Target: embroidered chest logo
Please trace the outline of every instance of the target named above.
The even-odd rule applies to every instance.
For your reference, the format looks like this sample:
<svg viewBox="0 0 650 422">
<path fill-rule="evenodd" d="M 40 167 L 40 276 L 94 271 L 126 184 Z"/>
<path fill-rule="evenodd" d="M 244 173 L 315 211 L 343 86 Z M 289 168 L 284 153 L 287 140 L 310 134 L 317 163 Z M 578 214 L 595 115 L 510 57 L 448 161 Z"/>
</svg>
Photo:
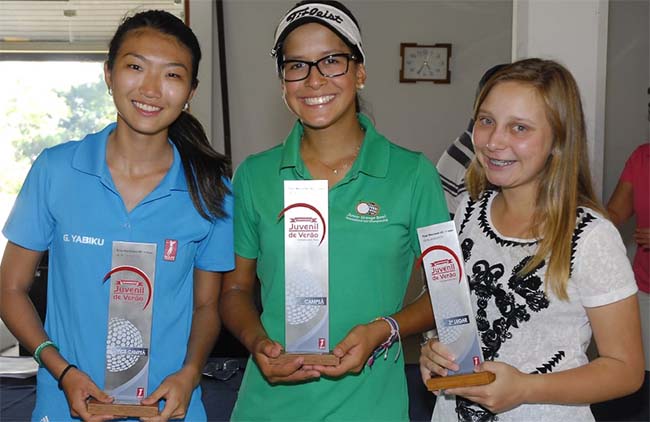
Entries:
<svg viewBox="0 0 650 422">
<path fill-rule="evenodd" d="M 165 242 L 163 259 L 166 261 L 175 261 L 177 253 L 178 245 L 178 241 L 173 239 L 166 239 Z"/>
<path fill-rule="evenodd" d="M 377 216 L 380 210 L 380 206 L 374 202 L 364 202 L 362 201 L 357 204 L 356 208 L 356 212 L 358 215 Z"/>
<path fill-rule="evenodd" d="M 350 221 L 366 223 L 383 223 L 388 222 L 388 218 L 385 214 L 381 215 L 381 206 L 375 202 L 371 201 L 359 201 L 356 205 L 353 213 L 351 212 L 346 215 L 346 219 Z"/>
</svg>

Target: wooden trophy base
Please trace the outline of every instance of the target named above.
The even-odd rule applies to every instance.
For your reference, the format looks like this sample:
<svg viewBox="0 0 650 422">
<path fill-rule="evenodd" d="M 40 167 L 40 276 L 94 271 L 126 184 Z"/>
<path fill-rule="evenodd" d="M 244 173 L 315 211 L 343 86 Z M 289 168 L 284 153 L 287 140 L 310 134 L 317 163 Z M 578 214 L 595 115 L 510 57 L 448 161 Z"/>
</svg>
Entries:
<svg viewBox="0 0 650 422">
<path fill-rule="evenodd" d="M 301 357 L 304 359 L 303 365 L 312 365 L 335 366 L 340 363 L 340 359 L 332 354 L 310 354 L 288 353 L 283 353 L 278 357 L 272 360 L 278 364 L 285 364 L 295 360 L 296 358 Z"/>
<path fill-rule="evenodd" d="M 127 417 L 151 417 L 159 415 L 158 409 L 158 405 L 125 404 L 107 403 L 102 403 L 92 398 L 88 400 L 87 407 L 90 414 L 97 415 L 109 415 Z"/>
<path fill-rule="evenodd" d="M 434 377 L 426 381 L 426 386 L 429 391 L 443 390 L 451 388 L 484 385 L 493 382 L 496 378 L 494 373 L 485 371 L 486 372 L 480 372 L 467 374 L 447 376 L 442 377 L 440 376 Z"/>
</svg>

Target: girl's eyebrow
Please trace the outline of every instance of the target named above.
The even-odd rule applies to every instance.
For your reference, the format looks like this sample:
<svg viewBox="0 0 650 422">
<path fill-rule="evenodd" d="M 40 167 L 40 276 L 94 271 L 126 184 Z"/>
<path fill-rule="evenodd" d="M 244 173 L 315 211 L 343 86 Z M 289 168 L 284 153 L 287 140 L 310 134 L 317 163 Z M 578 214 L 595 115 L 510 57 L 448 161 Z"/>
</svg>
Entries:
<svg viewBox="0 0 650 422">
<path fill-rule="evenodd" d="M 128 52 L 123 55 L 124 56 L 132 56 L 137 58 L 145 62 L 151 62 L 147 58 L 139 54 L 135 53 Z M 166 67 L 181 67 L 188 71 L 186 64 L 174 62 L 170 62 L 166 64 Z"/>
</svg>

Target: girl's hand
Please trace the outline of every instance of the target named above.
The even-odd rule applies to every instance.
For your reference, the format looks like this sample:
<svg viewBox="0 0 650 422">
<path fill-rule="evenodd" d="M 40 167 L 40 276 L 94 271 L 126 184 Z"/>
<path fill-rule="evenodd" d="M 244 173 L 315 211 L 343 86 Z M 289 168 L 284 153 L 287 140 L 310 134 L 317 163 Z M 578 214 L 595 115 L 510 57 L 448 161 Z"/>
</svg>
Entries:
<svg viewBox="0 0 650 422">
<path fill-rule="evenodd" d="M 368 324 L 358 325 L 353 328 L 346 336 L 334 349 L 332 353 L 341 359 L 339 365 L 333 366 L 327 366 L 315 365 L 314 368 L 324 375 L 331 377 L 340 377 L 348 373 L 360 373 L 368 359 L 375 349 L 387 338 L 390 333 L 390 328 L 387 322 L 383 321 L 374 321 Z"/>
<path fill-rule="evenodd" d="M 650 249 L 650 228 L 637 228 L 634 233 L 634 237 L 635 241 L 640 248 L 646 249 Z"/>
<path fill-rule="evenodd" d="M 70 368 L 62 382 L 63 390 L 69 405 L 71 416 L 78 417 L 85 421 L 92 422 L 109 420 L 114 419 L 114 415 L 91 415 L 87 409 L 87 400 L 91 397 L 103 403 L 111 403 L 114 399 L 97 387 L 97 386 L 86 373 L 76 368 Z"/>
<path fill-rule="evenodd" d="M 509 410 L 518 406 L 525 402 L 527 390 L 527 379 L 528 375 L 521 372 L 512 366 L 501 362 L 484 362 L 476 370 L 493 372 L 496 376 L 496 380 L 489 384 L 481 386 L 456 388 L 446 390 L 446 393 L 461 396 L 474 402 L 494 413 L 500 413 Z"/>
<path fill-rule="evenodd" d="M 434 376 L 445 376 L 448 374 L 448 370 L 457 371 L 460 367 L 454 362 L 455 358 L 448 350 L 445 346 L 436 339 L 431 339 L 421 347 L 420 364 L 421 377 L 424 383 Z"/>
<path fill-rule="evenodd" d="M 320 377 L 320 372 L 311 367 L 303 366 L 304 358 L 297 357 L 292 361 L 285 363 L 279 363 L 274 359 L 279 357 L 282 351 L 282 346 L 278 343 L 266 337 L 262 337 L 255 341 L 252 352 L 253 357 L 259 368 L 268 382 L 272 384 L 281 383 L 293 383 L 305 381 Z"/>
<path fill-rule="evenodd" d="M 142 405 L 154 405 L 164 398 L 166 402 L 164 408 L 158 416 L 147 418 L 141 418 L 141 420 L 149 422 L 165 422 L 172 418 L 184 418 L 188 408 L 192 393 L 200 380 L 200 374 L 193 373 L 189 368 L 185 367 L 178 371 L 168 376 L 155 391 L 142 401 Z"/>
</svg>

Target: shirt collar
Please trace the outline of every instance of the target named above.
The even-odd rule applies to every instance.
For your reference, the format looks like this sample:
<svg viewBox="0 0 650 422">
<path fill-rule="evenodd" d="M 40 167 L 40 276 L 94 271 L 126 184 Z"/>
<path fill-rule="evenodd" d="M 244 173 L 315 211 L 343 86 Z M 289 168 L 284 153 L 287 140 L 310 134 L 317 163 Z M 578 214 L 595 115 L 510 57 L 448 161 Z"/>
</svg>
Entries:
<svg viewBox="0 0 650 422">
<path fill-rule="evenodd" d="M 357 158 L 351 170 L 352 177 L 360 172 L 375 177 L 385 177 L 388 171 L 390 147 L 389 141 L 384 136 L 377 132 L 370 119 L 360 112 L 357 116 L 360 124 L 365 133 L 364 142 Z M 304 163 L 300 155 L 300 143 L 304 129 L 299 119 L 294 125 L 290 133 L 285 140 L 279 170 L 281 171 L 285 169 L 292 168 L 303 178 L 306 172 Z"/>
<path fill-rule="evenodd" d="M 74 155 L 72 163 L 72 167 L 79 171 L 99 177 L 105 185 L 112 187 L 114 186 L 106 161 L 106 148 L 109 135 L 116 129 L 116 123 L 111 123 L 101 131 L 96 133 L 87 135 L 80 143 L 78 148 Z M 161 182 L 158 188 L 165 190 L 177 190 L 188 191 L 187 183 L 183 169 L 179 152 L 174 144 L 169 140 L 173 148 L 174 158 L 172 165 L 170 169 Z"/>
</svg>

